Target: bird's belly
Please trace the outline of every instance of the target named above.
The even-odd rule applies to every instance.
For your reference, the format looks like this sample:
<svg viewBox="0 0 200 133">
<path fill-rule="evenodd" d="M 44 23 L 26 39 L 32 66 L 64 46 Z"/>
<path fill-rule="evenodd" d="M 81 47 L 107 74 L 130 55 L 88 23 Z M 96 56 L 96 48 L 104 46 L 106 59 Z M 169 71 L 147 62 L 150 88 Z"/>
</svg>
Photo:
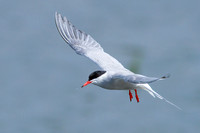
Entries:
<svg viewBox="0 0 200 133">
<path fill-rule="evenodd" d="M 113 90 L 125 90 L 134 89 L 135 87 L 135 85 L 131 83 L 127 82 L 123 81 L 125 80 L 119 79 L 113 79 L 109 81 L 110 82 L 105 81 L 100 85 L 99 86 L 106 89 Z"/>
</svg>

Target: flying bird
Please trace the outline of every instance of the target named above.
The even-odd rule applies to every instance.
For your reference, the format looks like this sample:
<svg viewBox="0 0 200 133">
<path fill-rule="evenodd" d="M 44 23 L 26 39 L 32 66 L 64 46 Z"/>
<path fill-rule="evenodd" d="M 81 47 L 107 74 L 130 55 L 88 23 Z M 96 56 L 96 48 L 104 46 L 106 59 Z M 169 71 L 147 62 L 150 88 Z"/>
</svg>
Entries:
<svg viewBox="0 0 200 133">
<path fill-rule="evenodd" d="M 62 17 L 60 13 L 55 12 L 55 22 L 58 30 L 61 36 L 70 47 L 78 54 L 84 56 L 88 58 L 97 64 L 101 69 L 102 70 L 95 71 L 90 74 L 88 80 L 82 87 L 85 87 L 86 85 L 93 84 L 109 90 L 128 90 L 129 92 L 129 98 L 131 102 L 133 98 L 133 96 L 131 90 L 134 90 L 137 102 L 139 102 L 139 98 L 137 92 L 138 88 L 146 91 L 151 95 L 154 97 L 157 97 L 164 100 L 168 103 L 174 106 L 179 109 L 181 108 L 167 100 L 152 89 L 149 85 L 149 83 L 168 78 L 169 76 L 170 75 L 166 75 L 159 78 L 151 77 L 143 76 L 145 75 L 136 74 L 127 69 L 118 61 L 113 57 L 104 51 L 100 44 L 93 39 L 90 35 L 76 28 L 66 17 Z"/>
</svg>

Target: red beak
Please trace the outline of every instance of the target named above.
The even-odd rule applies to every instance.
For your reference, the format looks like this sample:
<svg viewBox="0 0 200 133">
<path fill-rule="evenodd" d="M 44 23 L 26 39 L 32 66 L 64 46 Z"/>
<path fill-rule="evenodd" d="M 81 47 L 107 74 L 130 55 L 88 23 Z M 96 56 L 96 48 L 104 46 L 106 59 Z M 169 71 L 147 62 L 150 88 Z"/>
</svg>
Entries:
<svg viewBox="0 0 200 133">
<path fill-rule="evenodd" d="M 82 86 L 81 87 L 81 88 L 84 87 L 89 84 L 93 82 L 89 81 L 88 81 Z"/>
</svg>

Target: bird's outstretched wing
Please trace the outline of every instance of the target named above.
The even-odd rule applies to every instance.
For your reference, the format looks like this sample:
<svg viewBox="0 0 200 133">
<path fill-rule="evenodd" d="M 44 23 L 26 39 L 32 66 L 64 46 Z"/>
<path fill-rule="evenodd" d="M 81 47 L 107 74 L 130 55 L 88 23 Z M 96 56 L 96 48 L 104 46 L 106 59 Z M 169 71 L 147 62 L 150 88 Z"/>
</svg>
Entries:
<svg viewBox="0 0 200 133">
<path fill-rule="evenodd" d="M 101 47 L 99 43 L 98 43 L 89 35 L 82 31 L 78 29 L 66 19 L 68 18 L 62 16 L 56 12 L 55 15 L 55 20 L 57 28 L 60 34 L 65 41 L 69 44 L 72 49 L 74 49 L 77 54 L 86 56 L 87 57 L 93 61 L 98 65 L 104 70 L 106 70 L 125 69 L 121 63 L 119 62 L 114 58 L 108 54 L 104 52 L 103 48 Z"/>
<path fill-rule="evenodd" d="M 120 77 L 121 78 L 128 82 L 136 84 L 143 84 L 155 82 L 155 81 L 160 80 L 167 78 L 171 77 L 170 76 L 170 74 L 168 74 L 159 78 L 153 77 L 149 77 L 137 74 L 130 74 L 132 75 L 128 75 Z"/>
</svg>

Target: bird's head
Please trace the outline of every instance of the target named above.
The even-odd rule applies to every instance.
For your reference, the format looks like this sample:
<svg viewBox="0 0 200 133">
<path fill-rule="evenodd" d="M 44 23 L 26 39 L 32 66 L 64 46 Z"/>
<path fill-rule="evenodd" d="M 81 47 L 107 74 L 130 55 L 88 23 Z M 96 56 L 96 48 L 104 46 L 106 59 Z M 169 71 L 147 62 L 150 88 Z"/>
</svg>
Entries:
<svg viewBox="0 0 200 133">
<path fill-rule="evenodd" d="M 98 83 L 99 76 L 100 77 L 105 73 L 107 72 L 105 71 L 96 71 L 92 72 L 89 76 L 89 79 L 88 80 L 81 88 L 91 83 L 96 84 L 94 83 Z"/>
</svg>

